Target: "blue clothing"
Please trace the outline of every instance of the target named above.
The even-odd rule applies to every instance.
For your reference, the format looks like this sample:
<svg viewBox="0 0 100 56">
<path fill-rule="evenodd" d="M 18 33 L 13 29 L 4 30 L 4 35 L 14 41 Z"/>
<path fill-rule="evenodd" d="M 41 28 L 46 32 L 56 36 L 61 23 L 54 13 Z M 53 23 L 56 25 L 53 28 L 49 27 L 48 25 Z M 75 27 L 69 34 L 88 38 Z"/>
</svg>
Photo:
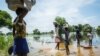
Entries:
<svg viewBox="0 0 100 56">
<path fill-rule="evenodd" d="M 29 52 L 28 44 L 27 43 L 26 38 L 24 38 L 18 37 L 14 39 L 15 43 L 15 47 L 16 45 L 15 50 L 16 55 L 17 54 L 21 53 L 26 54 Z"/>
</svg>

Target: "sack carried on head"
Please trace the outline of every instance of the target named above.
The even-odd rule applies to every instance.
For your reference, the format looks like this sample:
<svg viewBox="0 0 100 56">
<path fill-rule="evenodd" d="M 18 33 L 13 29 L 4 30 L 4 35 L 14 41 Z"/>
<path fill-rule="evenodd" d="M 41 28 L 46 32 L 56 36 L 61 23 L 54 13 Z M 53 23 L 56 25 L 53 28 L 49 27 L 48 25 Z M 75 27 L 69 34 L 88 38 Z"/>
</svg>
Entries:
<svg viewBox="0 0 100 56">
<path fill-rule="evenodd" d="M 37 0 L 6 0 L 7 5 L 8 3 L 8 7 L 10 10 L 17 11 L 15 10 L 19 7 L 25 7 L 29 10 L 31 10 L 32 6 L 35 5 L 36 1 Z M 26 6 L 24 6 L 25 3 Z"/>
<path fill-rule="evenodd" d="M 19 7 L 23 7 L 24 6 L 21 0 L 6 0 L 7 4 L 8 4 L 8 8 L 11 10 L 16 11 L 17 8 Z"/>
</svg>

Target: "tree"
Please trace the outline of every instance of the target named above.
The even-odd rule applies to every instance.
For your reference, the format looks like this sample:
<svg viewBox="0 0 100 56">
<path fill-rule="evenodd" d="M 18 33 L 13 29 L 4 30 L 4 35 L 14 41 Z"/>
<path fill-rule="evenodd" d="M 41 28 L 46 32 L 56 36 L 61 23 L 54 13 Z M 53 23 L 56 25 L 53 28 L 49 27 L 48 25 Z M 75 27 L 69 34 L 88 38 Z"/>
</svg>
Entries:
<svg viewBox="0 0 100 56">
<path fill-rule="evenodd" d="M 48 33 L 53 34 L 54 34 L 54 31 L 52 30 Z"/>
<path fill-rule="evenodd" d="M 58 25 L 63 26 L 68 26 L 68 21 L 67 23 L 64 17 L 59 17 L 58 15 L 55 19 L 55 21 Z M 63 32 L 61 28 L 58 30 L 59 37 L 60 35 L 60 40 L 62 41 L 63 40 L 62 35 Z"/>
<path fill-rule="evenodd" d="M 74 27 L 73 26 L 69 26 L 68 29 L 70 32 L 74 32 Z"/>
<path fill-rule="evenodd" d="M 83 31 L 85 32 L 92 31 L 92 26 L 88 25 L 90 24 L 87 24 L 83 25 Z"/>
<path fill-rule="evenodd" d="M 82 24 L 78 24 L 79 30 L 82 31 L 83 27 L 83 25 Z"/>
<path fill-rule="evenodd" d="M 96 30 L 98 32 L 100 32 L 100 26 L 98 26 Z"/>
<path fill-rule="evenodd" d="M 68 24 L 65 19 L 66 18 L 62 17 L 57 16 L 55 19 L 55 22 L 58 22 L 56 23 L 62 26 L 66 25 L 67 24 Z"/>
<path fill-rule="evenodd" d="M 41 34 L 39 30 L 40 29 L 35 29 L 34 31 L 33 29 L 33 34 L 37 34 L 40 35 Z"/>
<path fill-rule="evenodd" d="M 10 14 L 5 11 L 0 10 L 0 29 L 2 27 L 6 27 L 10 29 L 12 28 L 12 17 L 9 15 Z"/>
<path fill-rule="evenodd" d="M 98 36 L 100 36 L 100 26 L 98 26 L 96 30 Z"/>
</svg>

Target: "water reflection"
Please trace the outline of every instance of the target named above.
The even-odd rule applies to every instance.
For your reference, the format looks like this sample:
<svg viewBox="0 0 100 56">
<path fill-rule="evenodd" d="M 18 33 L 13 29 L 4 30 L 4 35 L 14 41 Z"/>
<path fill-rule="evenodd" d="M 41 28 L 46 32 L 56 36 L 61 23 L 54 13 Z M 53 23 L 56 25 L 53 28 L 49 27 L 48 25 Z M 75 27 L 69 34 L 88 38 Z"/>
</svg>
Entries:
<svg viewBox="0 0 100 56">
<path fill-rule="evenodd" d="M 33 38 L 35 41 L 39 41 L 40 37 L 40 35 L 36 36 L 33 36 Z"/>
<path fill-rule="evenodd" d="M 33 35 L 33 42 L 41 43 L 42 45 L 45 44 L 50 44 L 55 43 L 55 39 L 53 35 Z M 100 44 L 100 40 L 99 42 L 100 39 L 98 35 L 96 35 L 93 39 L 93 47 L 95 45 L 96 46 Z M 75 34 L 73 33 L 71 33 L 69 39 L 70 37 L 70 44 L 73 44 L 74 42 L 75 40 L 76 42 L 75 38 Z M 82 37 L 81 44 L 86 44 L 88 42 L 88 38 L 84 35 L 82 35 L 83 39 Z M 30 36 L 29 35 L 29 37 L 30 37 Z M 84 40 L 84 41 L 83 42 L 83 40 Z"/>
<path fill-rule="evenodd" d="M 42 49 L 47 51 L 50 52 L 50 50 L 54 50 L 54 54 L 55 56 L 66 56 L 66 51 L 64 50 L 64 51 L 60 50 L 59 51 L 58 50 L 55 50 L 55 46 L 56 46 L 55 39 L 52 35 L 37 35 L 36 37 L 34 34 L 33 36 L 28 36 L 28 39 L 30 39 L 28 41 L 31 44 L 29 45 L 31 47 L 30 50 L 34 51 L 36 49 L 36 50 L 39 50 Z M 68 56 L 73 55 L 73 56 L 85 56 L 85 54 L 84 54 L 85 52 L 84 52 L 84 49 L 82 49 L 82 47 L 78 47 L 76 46 L 75 34 L 72 34 L 70 35 L 70 39 L 71 40 L 70 43 L 72 43 L 72 44 L 70 44 L 71 45 L 75 44 L 75 47 L 72 47 L 76 49 L 74 51 L 76 51 L 77 54 L 71 54 Z M 96 37 L 95 38 L 93 38 L 93 47 L 94 47 L 94 45 L 98 47 L 100 43 L 100 38 L 96 35 Z M 94 52 L 93 49 L 88 49 L 86 53 L 87 54 L 87 56 L 94 56 Z M 84 38 L 87 38 L 87 37 L 85 37 L 83 34 Z M 61 49 L 63 45 L 60 46 Z M 83 39 L 83 40 L 86 40 L 86 39 Z M 50 56 L 50 55 L 47 55 L 47 56 Z M 83 44 L 82 42 L 81 44 Z M 71 47 L 69 47 L 71 49 Z M 75 47 L 77 47 L 77 48 L 75 48 Z M 47 49 L 50 49 L 50 50 Z M 84 42 L 85 43 L 85 42 Z M 32 49 L 33 48 L 33 49 Z M 71 50 L 72 51 L 72 50 Z M 77 50 L 77 51 L 76 50 Z M 43 55 L 44 55 L 44 54 Z"/>
<path fill-rule="evenodd" d="M 83 56 L 82 51 L 81 53 L 81 48 L 79 47 L 77 47 L 77 56 Z"/>
<path fill-rule="evenodd" d="M 89 51 L 89 56 L 95 56 L 93 49 L 94 48 L 90 48 Z"/>
</svg>

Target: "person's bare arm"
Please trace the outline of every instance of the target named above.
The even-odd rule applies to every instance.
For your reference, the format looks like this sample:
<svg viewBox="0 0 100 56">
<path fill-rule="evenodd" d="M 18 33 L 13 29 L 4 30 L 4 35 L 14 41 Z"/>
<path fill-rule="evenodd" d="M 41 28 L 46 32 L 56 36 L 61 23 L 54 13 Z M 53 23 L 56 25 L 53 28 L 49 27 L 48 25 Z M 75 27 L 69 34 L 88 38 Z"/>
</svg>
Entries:
<svg viewBox="0 0 100 56">
<path fill-rule="evenodd" d="M 25 34 L 26 32 L 26 22 L 24 20 L 25 24 Z"/>
<path fill-rule="evenodd" d="M 15 37 L 15 25 L 13 25 L 13 37 Z"/>
</svg>

